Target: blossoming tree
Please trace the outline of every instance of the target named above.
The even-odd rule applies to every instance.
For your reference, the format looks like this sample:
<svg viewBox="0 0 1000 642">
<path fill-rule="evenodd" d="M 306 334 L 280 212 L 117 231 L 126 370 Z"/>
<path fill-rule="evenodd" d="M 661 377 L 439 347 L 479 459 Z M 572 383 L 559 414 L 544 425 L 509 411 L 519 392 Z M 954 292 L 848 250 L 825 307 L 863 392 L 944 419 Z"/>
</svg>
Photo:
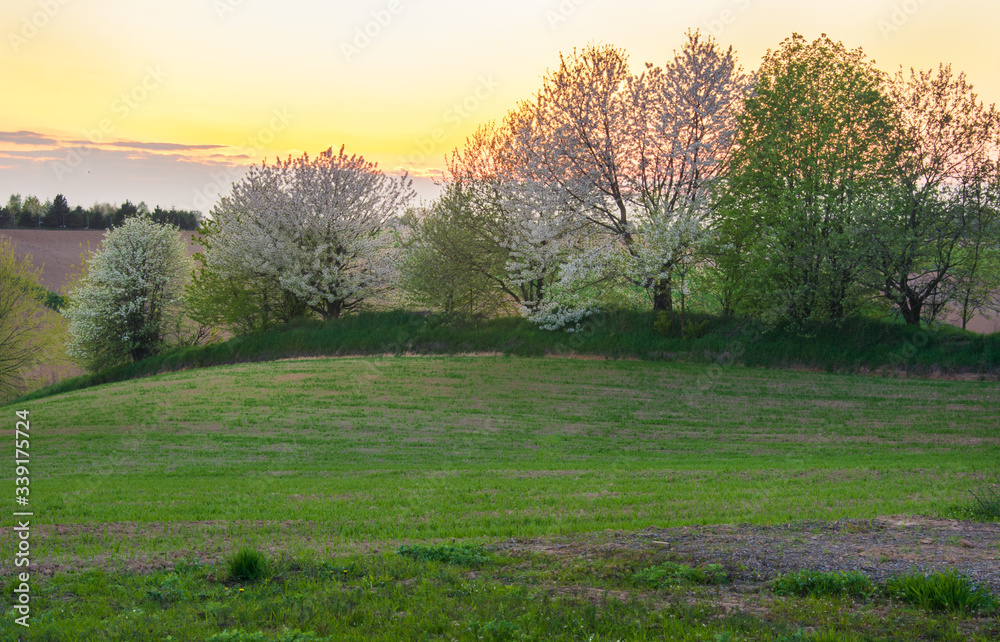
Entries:
<svg viewBox="0 0 1000 642">
<path fill-rule="evenodd" d="M 212 236 L 203 256 L 204 268 L 215 283 L 236 281 L 263 292 L 275 288 L 280 298 L 297 302 L 327 320 L 355 310 L 362 302 L 391 286 L 395 277 L 395 248 L 386 224 L 412 200 L 414 193 L 409 178 L 388 176 L 358 155 L 347 156 L 343 147 L 335 154 L 331 148 L 312 159 L 308 155 L 255 166 L 212 211 Z"/>
</svg>

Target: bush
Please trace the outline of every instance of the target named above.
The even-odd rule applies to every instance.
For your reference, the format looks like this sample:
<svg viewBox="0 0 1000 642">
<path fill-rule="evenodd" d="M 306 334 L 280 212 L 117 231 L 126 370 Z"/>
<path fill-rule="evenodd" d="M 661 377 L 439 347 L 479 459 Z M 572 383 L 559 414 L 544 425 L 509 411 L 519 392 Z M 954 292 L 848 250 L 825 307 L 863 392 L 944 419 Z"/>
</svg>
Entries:
<svg viewBox="0 0 1000 642">
<path fill-rule="evenodd" d="M 682 335 L 684 339 L 697 339 L 702 337 L 706 334 L 708 323 L 707 319 L 700 322 L 689 322 L 682 328 Z"/>
<path fill-rule="evenodd" d="M 660 565 L 644 569 L 633 575 L 633 582 L 638 585 L 654 588 L 659 588 L 684 584 L 724 584 L 728 579 L 727 574 L 720 564 L 710 564 L 702 568 L 692 567 L 672 562 L 665 562 Z"/>
<path fill-rule="evenodd" d="M 927 610 L 933 610 L 955 612 L 990 611 L 997 609 L 997 600 L 990 593 L 986 587 L 973 585 L 967 577 L 952 569 L 945 572 L 939 572 L 929 575 L 913 574 L 895 578 L 886 583 L 886 592 L 889 596 L 921 607 Z"/>
<path fill-rule="evenodd" d="M 675 335 L 674 318 L 665 311 L 660 311 L 657 315 L 654 324 L 654 329 L 661 335 L 665 337 L 670 337 Z"/>
<path fill-rule="evenodd" d="M 232 579 L 240 581 L 252 582 L 256 582 L 265 578 L 268 572 L 268 562 L 266 556 L 262 553 L 253 549 L 247 548 L 243 548 L 231 557 L 229 561 L 229 574 Z"/>
<path fill-rule="evenodd" d="M 845 594 L 858 598 L 867 599 L 875 593 L 875 587 L 871 579 L 862 573 L 853 571 L 849 572 L 822 572 L 803 570 L 796 572 L 779 575 L 772 583 L 772 590 L 778 595 L 806 597 L 825 597 Z"/>
</svg>

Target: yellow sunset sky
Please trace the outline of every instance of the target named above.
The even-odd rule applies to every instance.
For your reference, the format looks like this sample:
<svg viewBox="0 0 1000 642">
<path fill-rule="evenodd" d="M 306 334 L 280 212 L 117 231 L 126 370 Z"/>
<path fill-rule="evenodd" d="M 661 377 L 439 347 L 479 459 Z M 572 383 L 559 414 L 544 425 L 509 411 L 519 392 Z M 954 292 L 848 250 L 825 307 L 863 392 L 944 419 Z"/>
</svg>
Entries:
<svg viewBox="0 0 1000 642">
<path fill-rule="evenodd" d="M 727 0 L 692 2 L 637 0 L 507 0 L 503 2 L 436 0 L 324 2 L 300 0 L 6 0 L 0 10 L 0 72 L 4 99 L 0 103 L 0 199 L 11 193 L 36 194 L 44 200 L 62 192 L 73 205 L 130 200 L 207 211 L 244 167 L 263 159 L 345 146 L 391 172 L 409 171 L 426 197 L 436 191 L 429 179 L 444 167 L 444 157 L 481 123 L 495 119 L 539 88 L 543 74 L 558 63 L 559 53 L 599 42 L 626 49 L 635 72 L 647 62 L 663 65 L 683 43 L 686 29 L 696 28 L 735 49 L 745 69 L 756 69 L 762 55 L 795 31 L 812 40 L 824 32 L 851 48 L 860 47 L 884 70 L 936 67 L 942 61 L 965 73 L 986 103 L 1000 102 L 1000 3 L 968 0 L 843 0 L 839 1 Z"/>
</svg>

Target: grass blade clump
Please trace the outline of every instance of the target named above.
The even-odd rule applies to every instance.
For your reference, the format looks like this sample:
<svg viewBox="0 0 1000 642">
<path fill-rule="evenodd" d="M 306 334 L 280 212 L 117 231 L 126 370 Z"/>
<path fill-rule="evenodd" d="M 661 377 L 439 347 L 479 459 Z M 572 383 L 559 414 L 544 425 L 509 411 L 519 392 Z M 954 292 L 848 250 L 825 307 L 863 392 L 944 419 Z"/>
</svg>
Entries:
<svg viewBox="0 0 1000 642">
<path fill-rule="evenodd" d="M 952 569 L 945 572 L 938 572 L 930 575 L 912 574 L 891 579 L 886 585 L 886 591 L 890 596 L 931 611 L 966 612 L 978 611 L 989 612 L 998 609 L 997 599 L 983 586 L 975 586 L 969 578 Z"/>
<path fill-rule="evenodd" d="M 268 571 L 268 561 L 266 557 L 262 552 L 248 548 L 243 548 L 231 557 L 229 561 L 229 572 L 230 578 L 238 581 L 251 582 L 256 582 L 266 578 Z"/>
<path fill-rule="evenodd" d="M 875 585 L 867 575 L 856 571 L 824 572 L 805 570 L 779 575 L 772 583 L 772 590 L 776 595 L 806 597 L 831 597 L 845 594 L 855 598 L 866 599 L 872 596 L 875 592 Z"/>
</svg>

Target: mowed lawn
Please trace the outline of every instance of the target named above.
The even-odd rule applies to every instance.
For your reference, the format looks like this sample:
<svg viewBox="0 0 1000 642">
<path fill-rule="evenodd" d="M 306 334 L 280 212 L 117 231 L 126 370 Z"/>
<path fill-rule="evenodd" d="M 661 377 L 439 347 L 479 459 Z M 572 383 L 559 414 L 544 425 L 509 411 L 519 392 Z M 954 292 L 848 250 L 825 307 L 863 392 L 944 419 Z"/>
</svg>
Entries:
<svg viewBox="0 0 1000 642">
<path fill-rule="evenodd" d="M 31 421 L 31 510 L 35 511 L 32 556 L 43 569 L 65 571 L 94 568 L 158 568 L 183 559 L 222 561 L 237 545 L 254 544 L 274 553 L 331 555 L 394 549 L 402 542 L 469 539 L 485 543 L 508 537 L 691 524 L 782 522 L 898 514 L 946 515 L 968 500 L 978 474 L 992 470 L 1000 459 L 1000 391 L 995 383 L 894 379 L 730 367 L 706 378 L 707 366 L 626 361 L 486 357 L 299 359 L 189 371 L 85 390 L 27 403 Z M 5 535 L 0 564 L 8 574 L 16 539 Z M 0 462 L 3 478 L 14 477 L 11 457 Z M 6 406 L 11 434 L 19 407 Z"/>
</svg>

